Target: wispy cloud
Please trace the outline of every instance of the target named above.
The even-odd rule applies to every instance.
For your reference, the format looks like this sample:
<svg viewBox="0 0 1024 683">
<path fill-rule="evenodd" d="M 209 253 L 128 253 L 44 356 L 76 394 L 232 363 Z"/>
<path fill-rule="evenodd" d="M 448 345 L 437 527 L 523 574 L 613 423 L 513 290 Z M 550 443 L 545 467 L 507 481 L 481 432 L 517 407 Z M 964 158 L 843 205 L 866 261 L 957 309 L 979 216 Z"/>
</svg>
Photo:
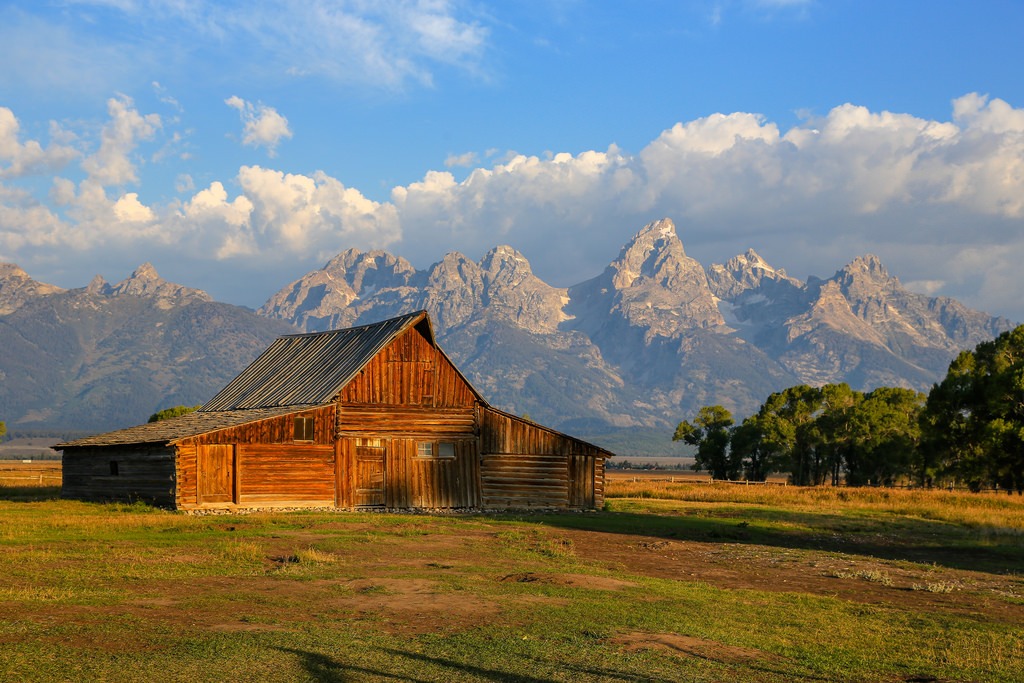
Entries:
<svg viewBox="0 0 1024 683">
<path fill-rule="evenodd" d="M 475 152 L 467 152 L 460 154 L 450 154 L 445 160 L 444 164 L 446 168 L 461 167 L 470 167 L 479 164 L 479 155 Z"/>
<path fill-rule="evenodd" d="M 44 12 L 44 6 L 0 9 L 0 39 L 8 56 L 22 56 L 7 63 L 20 65 L 0 75 L 0 81 L 102 91 L 104 84 L 123 82 L 130 73 L 137 80 L 167 73 L 169 68 L 180 74 L 191 53 L 166 49 L 173 44 L 202 42 L 204 55 L 218 55 L 218 65 L 226 74 L 267 76 L 272 78 L 317 77 L 336 84 L 393 90 L 433 83 L 435 70 L 443 66 L 478 74 L 488 45 L 489 29 L 467 15 L 460 3 L 443 0 L 379 0 L 375 2 L 312 0 L 198 2 L 194 0 L 73 0 L 60 15 Z"/>
</svg>

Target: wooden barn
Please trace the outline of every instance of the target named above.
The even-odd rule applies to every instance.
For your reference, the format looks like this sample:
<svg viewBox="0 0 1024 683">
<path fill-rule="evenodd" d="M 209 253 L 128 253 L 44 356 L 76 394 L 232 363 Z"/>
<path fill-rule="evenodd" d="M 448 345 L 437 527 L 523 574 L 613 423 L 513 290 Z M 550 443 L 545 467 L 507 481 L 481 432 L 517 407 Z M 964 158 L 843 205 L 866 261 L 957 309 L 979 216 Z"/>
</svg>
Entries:
<svg viewBox="0 0 1024 683">
<path fill-rule="evenodd" d="M 199 411 L 181 417 L 58 444 L 63 453 L 63 497 L 90 500 L 141 500 L 181 510 L 221 508 L 327 506 L 351 509 L 519 509 L 523 508 L 594 509 L 603 505 L 606 450 L 491 407 L 438 347 L 427 313 L 422 311 L 373 324 L 341 330 L 281 337 Z"/>
</svg>

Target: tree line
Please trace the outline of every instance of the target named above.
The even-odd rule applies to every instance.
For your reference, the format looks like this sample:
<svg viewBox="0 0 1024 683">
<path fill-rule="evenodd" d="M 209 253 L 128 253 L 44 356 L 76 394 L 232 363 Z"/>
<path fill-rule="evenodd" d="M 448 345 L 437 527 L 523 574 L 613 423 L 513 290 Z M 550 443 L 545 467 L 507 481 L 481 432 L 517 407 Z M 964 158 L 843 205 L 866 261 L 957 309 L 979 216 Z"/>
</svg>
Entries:
<svg viewBox="0 0 1024 683">
<path fill-rule="evenodd" d="M 693 421 L 682 421 L 672 437 L 696 447 L 695 469 L 708 470 L 714 478 L 763 481 L 771 472 L 786 472 L 797 485 L 890 485 L 906 481 L 923 487 L 965 485 L 974 491 L 989 487 L 1024 493 L 1024 324 L 957 356 L 944 378 L 926 394 L 906 388 L 884 387 L 861 393 L 844 383 L 819 386 L 799 385 L 771 394 L 757 412 L 737 424 L 728 410 L 720 405 L 702 407 Z"/>
</svg>

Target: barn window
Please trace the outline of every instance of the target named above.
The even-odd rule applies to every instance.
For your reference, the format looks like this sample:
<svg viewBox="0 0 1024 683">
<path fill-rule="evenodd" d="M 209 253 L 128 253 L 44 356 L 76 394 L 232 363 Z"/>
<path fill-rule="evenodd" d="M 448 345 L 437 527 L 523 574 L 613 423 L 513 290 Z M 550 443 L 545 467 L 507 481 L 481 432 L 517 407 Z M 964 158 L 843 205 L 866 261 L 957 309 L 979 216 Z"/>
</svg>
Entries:
<svg viewBox="0 0 1024 683">
<path fill-rule="evenodd" d="M 110 461 L 109 464 L 110 476 L 119 476 L 119 465 L 117 461 Z"/>
<path fill-rule="evenodd" d="M 455 458 L 455 444 L 452 442 L 417 442 L 417 457 L 424 458 Z"/>
<path fill-rule="evenodd" d="M 314 421 L 312 417 L 294 417 L 294 441 L 314 441 Z"/>
</svg>

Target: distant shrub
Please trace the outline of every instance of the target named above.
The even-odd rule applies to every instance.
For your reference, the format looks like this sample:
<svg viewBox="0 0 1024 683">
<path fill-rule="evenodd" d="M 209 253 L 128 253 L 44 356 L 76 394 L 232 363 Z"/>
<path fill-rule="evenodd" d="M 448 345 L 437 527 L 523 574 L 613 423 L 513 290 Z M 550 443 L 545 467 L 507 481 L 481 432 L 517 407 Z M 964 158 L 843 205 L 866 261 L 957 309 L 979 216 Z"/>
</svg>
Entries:
<svg viewBox="0 0 1024 683">
<path fill-rule="evenodd" d="M 157 422 L 185 415 L 200 409 L 201 405 L 189 406 L 180 405 L 159 411 L 151 415 L 148 420 L 149 423 Z"/>
</svg>

